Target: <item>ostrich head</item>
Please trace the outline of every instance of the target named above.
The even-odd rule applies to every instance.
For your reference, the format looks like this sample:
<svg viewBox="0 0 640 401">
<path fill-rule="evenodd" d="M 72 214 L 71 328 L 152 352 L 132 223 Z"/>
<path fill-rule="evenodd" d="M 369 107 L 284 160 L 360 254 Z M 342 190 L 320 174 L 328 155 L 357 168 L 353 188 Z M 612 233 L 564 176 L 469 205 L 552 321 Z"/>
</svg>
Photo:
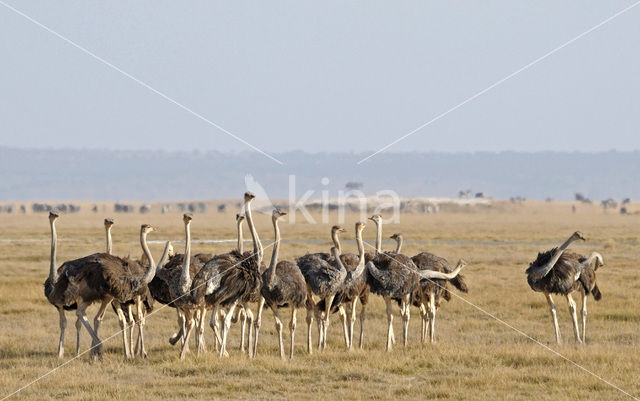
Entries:
<svg viewBox="0 0 640 401">
<path fill-rule="evenodd" d="M 105 218 L 104 220 L 104 224 L 105 228 L 109 228 L 110 227 L 114 224 L 114 220 L 111 218 Z"/>
<path fill-rule="evenodd" d="M 356 222 L 355 227 L 357 233 L 361 233 L 364 229 L 366 225 L 366 223 L 362 222 Z"/>
<path fill-rule="evenodd" d="M 173 257 L 175 254 L 174 249 L 171 242 L 169 242 L 167 252 L 168 257 Z"/>
<path fill-rule="evenodd" d="M 402 233 L 395 233 L 389 237 L 390 239 L 397 240 L 402 238 Z"/>
<path fill-rule="evenodd" d="M 51 211 L 49 213 L 49 218 L 50 222 L 52 222 L 56 220 L 59 216 L 59 214 L 57 212 Z"/>
<path fill-rule="evenodd" d="M 273 210 L 272 214 L 272 218 L 274 221 L 283 216 L 287 215 L 287 213 L 280 210 L 280 209 L 277 208 Z"/>
<path fill-rule="evenodd" d="M 377 225 L 381 223 L 382 221 L 382 216 L 379 214 L 375 214 L 370 217 L 369 216 L 369 220 L 371 220 L 375 222 L 376 224 Z"/>
<path fill-rule="evenodd" d="M 580 231 L 577 231 L 572 234 L 571 239 L 575 241 L 575 240 L 579 240 L 586 241 L 585 237 L 583 235 Z"/>
<path fill-rule="evenodd" d="M 334 225 L 331 230 L 332 233 L 341 232 L 346 232 L 346 228 L 345 230 L 342 226 L 336 225 Z"/>
<path fill-rule="evenodd" d="M 244 215 L 240 214 L 236 214 L 236 222 L 239 223 L 243 221 L 244 221 L 245 217 Z"/>
<path fill-rule="evenodd" d="M 254 199 L 255 197 L 255 195 L 251 192 L 245 192 L 244 197 L 244 201 L 247 202 L 248 202 Z"/>
<path fill-rule="evenodd" d="M 187 213 L 186 212 L 183 216 L 183 220 L 185 224 L 189 224 L 193 218 L 191 214 Z"/>
<path fill-rule="evenodd" d="M 153 228 L 151 225 L 147 224 L 142 224 L 141 227 L 141 233 L 146 235 L 147 234 L 155 230 Z"/>
</svg>

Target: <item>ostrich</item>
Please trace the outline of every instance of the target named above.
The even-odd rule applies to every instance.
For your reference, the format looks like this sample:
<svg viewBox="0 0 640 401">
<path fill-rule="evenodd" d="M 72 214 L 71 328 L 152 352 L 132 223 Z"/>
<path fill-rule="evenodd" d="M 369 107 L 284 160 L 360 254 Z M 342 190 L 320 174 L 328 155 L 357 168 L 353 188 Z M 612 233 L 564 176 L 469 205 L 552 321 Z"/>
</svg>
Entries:
<svg viewBox="0 0 640 401">
<path fill-rule="evenodd" d="M 298 266 L 307 281 L 307 276 L 311 276 L 314 271 L 324 269 L 324 275 L 337 275 L 342 274 L 336 268 L 328 264 L 331 257 L 330 253 L 315 253 L 313 254 L 307 254 L 301 257 L 296 260 Z M 307 350 L 310 355 L 312 352 L 311 327 L 313 320 L 313 315 L 318 309 L 313 299 L 313 291 L 307 284 L 307 314 L 306 318 L 307 328 Z M 339 234 L 347 230 L 338 225 L 334 225 L 331 230 L 331 237 L 334 247 L 340 253 L 341 247 L 339 240 Z M 318 340 L 320 348 L 322 345 L 322 334 L 323 334 L 321 318 L 318 317 L 319 338 Z M 323 309 L 327 308 L 323 303 Z"/>
<path fill-rule="evenodd" d="M 79 295 L 76 288 L 69 288 L 68 277 L 64 274 L 66 268 L 70 266 L 66 263 L 56 269 L 57 241 L 57 233 L 55 223 L 59 216 L 58 213 L 51 211 L 49 217 L 51 236 L 50 269 L 48 278 L 44 281 L 44 294 L 48 301 L 58 310 L 59 316 L 60 334 L 58 348 L 58 358 L 64 358 L 64 337 L 66 326 L 66 321 L 65 310 L 77 310 L 77 305 L 76 301 Z M 79 354 L 80 338 L 80 331 L 83 323 L 78 315 L 76 323 L 77 334 L 76 353 Z"/>
<path fill-rule="evenodd" d="M 306 282 L 297 265 L 289 261 L 277 261 L 280 244 L 280 231 L 278 225 L 278 219 L 288 213 L 275 209 L 272 214 L 272 218 L 275 240 L 269 267 L 263 272 L 262 277 L 261 297 L 254 331 L 255 335 L 254 339 L 252 357 L 256 357 L 259 330 L 263 308 L 265 304 L 273 311 L 276 329 L 278 333 L 280 357 L 285 358 L 282 334 L 283 325 L 277 309 L 287 307 L 291 309 L 291 318 L 289 326 L 290 336 L 289 358 L 293 359 L 294 347 L 294 336 L 296 325 L 296 311 L 305 305 L 306 297 Z"/>
<path fill-rule="evenodd" d="M 560 294 L 566 297 L 572 317 L 575 337 L 578 343 L 584 343 L 586 339 L 587 296 L 592 293 L 596 301 L 601 300 L 601 293 L 596 283 L 596 270 L 605 264 L 602 257 L 598 252 L 594 252 L 587 258 L 574 252 L 566 251 L 570 244 L 577 240 L 586 240 L 580 232 L 576 231 L 561 246 L 539 254 L 526 271 L 528 284 L 535 291 L 544 293 L 550 308 L 554 326 L 557 344 L 561 344 L 561 337 L 558 324 L 556 307 L 550 294 Z M 576 304 L 571 295 L 575 291 L 579 291 L 582 295 L 582 305 L 581 314 L 583 326 L 581 339 L 577 315 L 577 309 Z"/>
<path fill-rule="evenodd" d="M 241 321 L 241 333 L 240 348 L 241 352 L 245 353 L 245 339 L 247 320 L 251 320 L 249 323 L 249 331 L 252 331 L 253 316 L 250 309 L 245 309 L 244 305 L 239 305 L 236 316 L 232 317 L 232 322 L 235 323 L 239 320 Z M 216 307 L 214 308 L 210 322 L 210 325 L 214 332 L 214 339 L 215 349 L 219 351 L 219 346 L 221 342 L 220 331 L 220 320 L 223 319 L 223 311 Z M 236 249 L 237 253 L 241 255 L 244 254 L 242 225 L 245 218 L 243 214 L 236 214 L 237 238 L 237 245 Z M 199 336 L 203 337 L 204 333 L 203 332 L 204 325 L 202 324 L 202 329 L 199 329 Z M 248 310 L 250 316 L 246 315 Z M 249 348 L 252 345 L 248 344 Z"/>
<path fill-rule="evenodd" d="M 196 310 L 202 311 L 202 303 L 194 299 L 192 291 L 192 284 L 195 277 L 191 269 L 191 263 L 192 259 L 191 250 L 191 238 L 190 225 L 193 218 L 191 214 L 184 214 L 183 219 L 185 230 L 185 251 L 182 257 L 182 267 L 179 269 L 166 269 L 167 273 L 165 277 L 168 288 L 169 302 L 175 306 L 181 313 L 179 320 L 181 327 L 180 331 L 176 337 L 182 339 L 182 346 L 180 354 L 180 359 L 184 359 L 189 349 L 189 338 L 195 323 Z M 198 347 L 199 352 L 202 346 L 199 342 Z M 178 258 L 174 256 L 173 260 L 177 260 Z"/>
<path fill-rule="evenodd" d="M 318 308 L 318 304 L 322 303 L 323 311 L 319 318 L 319 349 L 326 349 L 326 338 L 331 308 L 337 294 L 358 280 L 364 270 L 364 264 L 359 268 L 349 272 L 340 259 L 340 250 L 334 246 L 331 250 L 332 257 L 326 261 L 321 254 L 308 254 L 297 259 L 297 264 L 305 279 L 307 286 L 307 324 L 308 328 L 307 337 L 307 351 L 312 354 L 311 337 L 311 325 L 314 311 Z M 319 302 L 314 301 L 314 295 L 318 298 Z"/>
<path fill-rule="evenodd" d="M 412 260 L 408 256 L 398 253 L 388 253 L 380 252 L 371 260 L 367 264 L 367 280 L 372 292 L 383 297 L 385 301 L 388 325 L 386 350 L 391 351 L 393 337 L 393 327 L 392 300 L 397 300 L 400 304 L 401 314 L 403 321 L 403 341 L 405 348 L 408 343 L 408 325 L 410 317 L 410 302 L 412 293 L 419 287 L 420 280 L 444 279 L 449 280 L 457 276 L 463 266 L 458 266 L 452 273 L 445 273 L 429 270 L 419 270 Z M 381 231 L 381 226 L 377 229 Z"/>
<path fill-rule="evenodd" d="M 227 338 L 234 310 L 239 303 L 244 306 L 251 321 L 252 314 L 247 307 L 248 302 L 258 302 L 260 296 L 262 263 L 264 251 L 253 222 L 250 203 L 255 197 L 252 193 L 246 192 L 244 196 L 245 215 L 251 234 L 253 242 L 253 251 L 242 254 L 235 250 L 225 254 L 217 255 L 211 260 L 207 262 L 193 280 L 193 296 L 194 302 L 202 303 L 216 311 L 220 307 L 227 308 L 222 326 L 220 354 L 221 357 L 228 355 L 226 350 Z M 251 329 L 249 335 L 249 342 L 251 345 Z M 216 312 L 211 318 L 215 320 Z M 211 326 L 215 326 L 214 320 Z"/>
<path fill-rule="evenodd" d="M 351 350 L 353 346 L 353 341 L 354 325 L 356 317 L 356 307 L 359 299 L 361 303 L 359 349 L 363 348 L 365 314 L 368 297 L 370 290 L 364 274 L 360 274 L 354 279 L 349 281 L 335 296 L 331 308 L 332 312 L 339 311 L 343 322 L 343 330 L 345 341 L 345 346 L 347 350 Z M 364 223 L 358 222 L 355 226 L 355 237 L 358 248 L 358 255 L 354 254 L 340 254 L 340 260 L 349 272 L 360 268 L 364 269 L 366 256 L 362 236 L 362 232 L 365 227 Z M 324 301 L 320 301 L 317 306 L 320 311 L 325 309 Z M 336 236 L 334 243 L 340 245 Z M 348 311 L 345 311 L 345 306 Z"/>
<path fill-rule="evenodd" d="M 421 341 L 425 342 L 428 334 L 429 335 L 431 344 L 435 342 L 434 332 L 436 311 L 439 306 L 441 297 L 448 301 L 452 298 L 448 289 L 448 282 L 450 282 L 459 290 L 466 293 L 468 289 L 462 274 L 459 274 L 451 280 L 421 280 L 420 287 L 413 295 L 413 305 L 420 309 L 422 320 Z M 449 273 L 456 269 L 451 269 L 446 259 L 437 256 L 427 252 L 422 252 L 412 257 L 412 260 L 419 270 L 429 270 Z M 401 233 L 396 233 L 389 237 L 397 242 L 395 253 L 400 253 L 403 242 L 403 237 Z M 463 259 L 458 261 L 456 268 L 467 264 Z"/>
<path fill-rule="evenodd" d="M 144 290 L 144 294 L 136 299 L 131 299 L 124 302 L 120 302 L 116 300 L 112 301 L 112 308 L 117 315 L 119 308 L 128 312 L 125 315 L 127 325 L 129 333 L 129 349 L 133 351 L 133 355 L 138 355 L 144 358 L 148 357 L 143 340 L 143 336 L 144 316 L 153 310 L 153 300 L 147 286 Z M 114 220 L 107 217 L 104 221 L 106 236 L 106 253 L 112 255 L 112 242 L 111 229 L 114 224 Z M 148 266 L 149 262 L 144 252 L 138 264 L 131 265 L 137 275 L 145 274 L 143 266 Z M 171 242 L 167 242 L 161 258 L 156 269 L 161 269 L 172 251 Z M 133 341 L 134 331 L 134 323 L 138 328 L 138 338 L 134 349 Z M 139 305 L 143 306 L 142 310 L 133 310 L 134 305 L 137 307 Z"/>
<path fill-rule="evenodd" d="M 136 275 L 135 261 L 116 257 L 105 253 L 98 253 L 74 260 L 66 262 L 56 271 L 55 267 L 50 268 L 50 277 L 45 284 L 45 294 L 51 303 L 60 309 L 78 300 L 76 315 L 92 337 L 92 346 L 89 358 L 102 357 L 102 343 L 98 334 L 100 325 L 107 307 L 114 299 L 123 302 L 142 294 L 144 289 L 155 273 L 155 265 L 146 243 L 147 234 L 153 230 L 151 226 L 145 224 L 141 226 L 140 240 L 142 248 L 151 262 L 143 275 Z M 94 321 L 93 329 L 86 316 L 86 310 L 88 306 L 97 301 L 102 302 Z M 118 310 L 118 316 L 123 332 L 123 338 L 125 346 L 125 357 L 131 357 L 124 330 L 126 322 L 122 309 L 117 306 Z M 49 216 L 52 224 L 52 249 L 51 266 L 55 266 L 55 229 L 53 224 L 57 215 L 53 214 Z M 66 321 L 61 313 L 61 329 Z M 61 330 L 61 346 L 63 341 L 63 330 Z"/>
<path fill-rule="evenodd" d="M 132 358 L 133 354 L 130 348 L 130 343 L 127 339 L 127 321 L 121 305 L 126 305 L 128 301 L 135 300 L 137 315 L 143 319 L 141 296 L 148 292 L 147 284 L 151 281 L 155 274 L 156 266 L 147 245 L 146 236 L 154 230 L 150 225 L 142 224 L 140 235 L 140 242 L 143 250 L 149 261 L 149 266 L 145 268 L 139 262 L 125 258 L 121 258 L 108 254 L 98 254 L 88 257 L 88 264 L 93 267 L 93 275 L 86 276 L 85 284 L 97 296 L 95 300 L 101 300 L 101 305 L 94 321 L 95 338 L 92 347 L 98 345 L 98 355 L 101 356 L 102 345 L 97 334 L 108 304 L 112 304 L 119 319 L 123 338 L 125 358 Z M 141 346 L 141 350 L 144 350 L 143 321 L 139 325 L 139 334 Z M 86 299 L 84 303 L 88 306 Z"/>
<path fill-rule="evenodd" d="M 183 273 L 183 267 L 185 263 L 185 254 L 177 254 L 171 256 L 166 264 L 159 263 L 156 275 L 149 285 L 150 293 L 154 300 L 171 307 L 176 308 L 178 325 L 179 331 L 169 338 L 169 343 L 174 346 L 179 340 L 184 348 L 184 337 L 186 321 L 181 308 L 174 301 L 175 297 L 172 296 L 170 287 L 172 283 L 177 283 L 180 279 Z M 193 278 L 205 263 L 213 257 L 211 254 L 201 253 L 189 257 L 189 277 Z M 182 220 L 187 224 L 186 220 L 191 221 L 191 215 L 185 215 Z M 200 344 L 197 337 L 198 349 L 204 349 L 204 343 Z"/>
</svg>

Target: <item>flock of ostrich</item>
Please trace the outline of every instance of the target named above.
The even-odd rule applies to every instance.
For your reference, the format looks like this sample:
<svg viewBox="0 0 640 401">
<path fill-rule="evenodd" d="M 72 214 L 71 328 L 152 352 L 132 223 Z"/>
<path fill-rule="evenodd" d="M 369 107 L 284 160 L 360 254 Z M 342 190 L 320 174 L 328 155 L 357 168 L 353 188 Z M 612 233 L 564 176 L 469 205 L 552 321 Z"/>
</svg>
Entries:
<svg viewBox="0 0 640 401">
<path fill-rule="evenodd" d="M 264 263 L 264 250 L 252 218 L 251 203 L 255 196 L 248 191 L 244 196 L 244 215 L 237 214 L 237 248 L 225 253 L 216 255 L 200 253 L 191 255 L 191 214 L 184 214 L 185 248 L 183 254 L 174 254 L 171 242 L 167 241 L 157 265 L 147 245 L 147 236 L 154 229 L 148 224 L 141 225 L 140 239 L 143 255 L 139 261 L 113 255 L 111 233 L 113 220 L 105 218 L 106 252 L 94 254 L 57 265 L 56 212 L 50 212 L 51 248 L 49 276 L 44 284 L 44 293 L 48 301 L 58 310 L 60 330 L 58 357 L 63 358 L 66 323 L 65 311 L 76 310 L 76 355 L 80 355 L 80 337 L 83 326 L 91 337 L 90 359 L 102 359 L 103 347 L 98 330 L 110 304 L 119 319 L 125 358 L 147 357 L 144 336 L 145 318 L 152 310 L 155 301 L 177 310 L 177 330 L 168 341 L 173 345 L 180 343 L 180 358 L 184 359 L 189 351 L 189 338 L 194 335 L 198 354 L 205 351 L 205 331 L 207 311 L 212 312 L 209 323 L 213 331 L 214 347 L 221 357 L 228 356 L 227 345 L 231 323 L 241 322 L 240 347 L 251 359 L 257 355 L 259 335 L 265 306 L 272 310 L 278 337 L 280 358 L 285 358 L 281 309 L 290 312 L 288 357 L 293 359 L 297 310 L 306 308 L 307 339 L 306 346 L 309 355 L 313 352 L 312 325 L 315 318 L 317 324 L 317 348 L 323 351 L 327 345 L 327 331 L 331 314 L 338 312 L 342 319 L 345 349 L 353 349 L 357 304 L 361 303 L 358 347 L 363 349 L 367 303 L 371 293 L 381 296 L 386 304 L 387 323 L 386 350 L 390 351 L 396 342 L 393 329 L 393 303 L 399 304 L 402 321 L 403 346 L 407 346 L 411 305 L 418 307 L 422 320 L 421 340 L 434 342 L 435 316 L 442 299 L 450 300 L 449 284 L 466 293 L 467 286 L 460 272 L 467 263 L 461 258 L 454 268 L 443 258 L 424 251 L 412 257 L 402 254 L 403 237 L 399 232 L 390 236 L 398 243 L 394 251 L 382 251 L 382 219 L 380 215 L 369 217 L 376 225 L 375 252 L 365 252 L 362 234 L 366 223 L 355 223 L 356 254 L 343 252 L 339 237 L 346 229 L 333 225 L 331 232 L 332 247 L 328 253 L 308 253 L 293 261 L 279 260 L 280 236 L 278 220 L 287 213 L 275 209 L 272 214 L 274 240 L 269 266 Z M 528 282 L 532 290 L 544 293 L 549 304 L 557 343 L 561 341 L 553 294 L 566 296 L 572 317 L 576 341 L 584 344 L 586 332 L 587 297 L 591 294 L 599 301 L 601 294 L 596 284 L 595 271 L 604 264 L 602 256 L 594 251 L 588 258 L 567 249 L 571 243 L 585 238 L 580 232 L 576 232 L 561 246 L 539 254 L 526 271 Z M 254 248 L 248 252 L 243 249 L 243 223 L 246 219 Z M 575 291 L 582 295 L 582 332 L 579 327 L 576 303 L 571 296 Z M 96 302 L 100 305 L 92 326 L 86 315 L 87 308 Z M 133 342 L 137 327 L 137 341 Z"/>
</svg>

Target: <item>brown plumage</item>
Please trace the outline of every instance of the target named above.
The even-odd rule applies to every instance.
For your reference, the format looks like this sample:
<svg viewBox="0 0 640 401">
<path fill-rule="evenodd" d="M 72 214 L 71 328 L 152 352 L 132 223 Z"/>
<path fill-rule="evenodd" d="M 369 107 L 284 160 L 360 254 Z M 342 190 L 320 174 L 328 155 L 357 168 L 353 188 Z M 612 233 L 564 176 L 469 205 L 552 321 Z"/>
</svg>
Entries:
<svg viewBox="0 0 640 401">
<path fill-rule="evenodd" d="M 412 293 L 412 304 L 420 309 L 422 320 L 421 342 L 425 342 L 428 336 L 431 342 L 435 342 L 435 322 L 436 312 L 440 305 L 440 302 L 443 297 L 446 301 L 450 301 L 451 297 L 448 286 L 449 281 L 459 290 L 465 293 L 469 290 L 461 273 L 449 280 L 443 279 L 436 279 L 422 280 L 418 288 Z M 444 273 L 450 273 L 453 271 L 446 259 L 427 252 L 422 252 L 412 257 L 413 261 L 419 270 L 425 270 L 436 271 Z"/>
<path fill-rule="evenodd" d="M 449 292 L 448 285 L 450 283 L 460 291 L 464 293 L 468 293 L 468 288 L 462 274 L 458 274 L 455 278 L 448 280 L 435 279 L 427 280 L 422 280 L 420 284 L 420 290 L 422 294 L 427 294 L 434 293 L 438 305 L 441 297 L 450 302 L 451 296 Z M 439 271 L 445 273 L 449 273 L 453 271 L 446 259 L 427 252 L 422 252 L 412 257 L 413 261 L 419 270 L 426 270 Z M 415 302 L 421 297 L 417 294 L 414 294 L 413 301 L 414 306 L 420 307 L 419 303 Z"/>
<path fill-rule="evenodd" d="M 218 306 L 226 307 L 234 303 L 258 302 L 259 298 L 261 282 L 260 270 L 264 270 L 264 265 L 258 266 L 256 259 L 251 252 L 240 253 L 234 250 L 228 253 L 215 256 L 203 266 L 193 279 L 193 295 L 195 302 L 205 301 L 208 306 Z"/>
<path fill-rule="evenodd" d="M 556 307 L 551 295 L 556 294 L 566 296 L 572 318 L 575 336 L 577 343 L 584 343 L 586 339 L 586 301 L 589 294 L 593 294 L 596 301 L 601 299 L 601 293 L 596 283 L 596 276 L 595 271 L 604 264 L 602 256 L 595 251 L 587 258 L 577 253 L 567 250 L 568 246 L 574 241 L 585 238 L 577 231 L 559 247 L 538 254 L 536 259 L 530 264 L 526 271 L 528 284 L 534 291 L 544 293 L 551 310 L 557 343 L 561 343 L 561 338 L 558 324 Z M 577 306 L 571 294 L 576 291 L 582 293 L 582 308 L 581 312 L 583 325 L 581 336 L 577 316 Z"/>
<path fill-rule="evenodd" d="M 150 282 L 148 286 L 151 294 L 154 299 L 162 304 L 167 304 L 171 307 L 175 308 L 172 302 L 173 300 L 170 293 L 168 283 L 174 280 L 178 280 L 181 273 L 182 266 L 184 262 L 184 254 L 177 254 L 172 256 L 164 267 L 158 270 L 154 279 Z M 190 270 L 190 277 L 195 277 L 205 263 L 211 259 L 214 255 L 201 253 L 191 257 Z"/>
<path fill-rule="evenodd" d="M 419 282 L 419 276 L 417 273 L 417 268 L 413 261 L 407 256 L 402 254 L 388 253 L 380 253 L 374 257 L 368 265 L 367 280 L 372 292 L 383 297 L 389 297 L 393 299 L 402 299 L 408 295 L 412 294 L 417 287 Z"/>
</svg>

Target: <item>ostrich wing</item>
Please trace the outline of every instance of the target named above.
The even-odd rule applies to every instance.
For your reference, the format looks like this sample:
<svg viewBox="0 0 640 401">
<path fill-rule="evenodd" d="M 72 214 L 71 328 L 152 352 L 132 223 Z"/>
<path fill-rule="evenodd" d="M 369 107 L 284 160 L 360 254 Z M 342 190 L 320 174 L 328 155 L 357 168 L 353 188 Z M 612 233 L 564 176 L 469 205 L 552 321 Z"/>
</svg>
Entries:
<svg viewBox="0 0 640 401">
<path fill-rule="evenodd" d="M 537 280 L 541 279 L 547 275 L 551 271 L 555 265 L 555 263 L 550 263 L 554 261 L 553 260 L 555 254 L 558 250 L 558 248 L 553 248 L 552 250 L 541 253 L 539 253 L 535 261 L 530 264 L 529 268 L 527 268 L 526 273 L 531 280 Z M 562 250 L 560 256 L 566 251 Z"/>
</svg>

